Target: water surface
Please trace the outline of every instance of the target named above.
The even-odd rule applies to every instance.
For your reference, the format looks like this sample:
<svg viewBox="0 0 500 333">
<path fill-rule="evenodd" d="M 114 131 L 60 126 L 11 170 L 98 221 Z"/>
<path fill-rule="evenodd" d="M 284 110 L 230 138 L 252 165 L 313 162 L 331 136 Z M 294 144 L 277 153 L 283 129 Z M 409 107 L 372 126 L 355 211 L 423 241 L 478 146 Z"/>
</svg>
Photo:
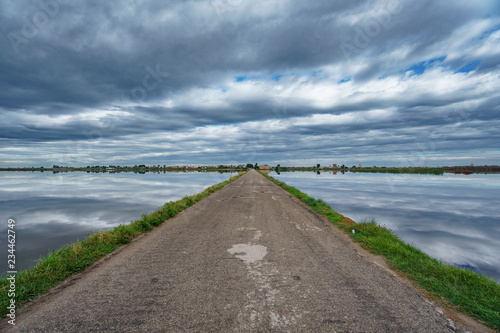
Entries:
<svg viewBox="0 0 500 333">
<path fill-rule="evenodd" d="M 0 262 L 0 273 L 7 271 L 7 222 L 10 217 L 16 221 L 16 262 L 18 271 L 34 265 L 40 257 L 67 244 L 85 238 L 89 233 L 127 223 L 140 218 L 142 214 L 152 212 L 160 208 L 165 202 L 177 200 L 185 196 L 199 193 L 207 187 L 222 182 L 235 174 L 203 173 L 148 173 L 144 174 L 124 173 L 96 173 L 75 172 L 54 174 L 51 172 L 0 172 L 0 235 L 0 250 L 4 253 Z"/>
<path fill-rule="evenodd" d="M 463 175 L 445 174 L 441 176 L 429 175 L 358 173 L 334 174 L 330 172 L 318 174 L 310 172 L 285 172 L 278 175 L 273 171 L 270 175 L 287 183 L 316 198 L 321 198 L 336 211 L 356 221 L 369 221 L 373 219 L 393 230 L 401 239 L 419 248 L 433 257 L 450 264 L 469 268 L 500 281 L 500 218 L 499 214 L 500 174 L 481 174 Z"/>
</svg>

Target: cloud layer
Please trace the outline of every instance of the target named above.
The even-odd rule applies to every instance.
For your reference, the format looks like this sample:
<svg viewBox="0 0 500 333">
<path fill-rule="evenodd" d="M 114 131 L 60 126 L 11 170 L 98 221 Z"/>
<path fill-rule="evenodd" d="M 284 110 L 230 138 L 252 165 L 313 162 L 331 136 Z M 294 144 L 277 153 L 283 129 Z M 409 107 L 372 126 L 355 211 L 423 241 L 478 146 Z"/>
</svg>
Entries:
<svg viewBox="0 0 500 333">
<path fill-rule="evenodd" d="M 459 1 L 444 4 L 431 1 L 388 0 L 344 1 L 316 1 L 312 4 L 295 1 L 200 0 L 196 1 L 119 1 L 104 3 L 97 1 L 25 0 L 0 4 L 0 166 L 116 164 L 207 164 L 256 162 L 274 164 L 351 163 L 403 165 L 500 164 L 499 136 L 500 118 L 500 5 L 495 0 Z"/>
</svg>

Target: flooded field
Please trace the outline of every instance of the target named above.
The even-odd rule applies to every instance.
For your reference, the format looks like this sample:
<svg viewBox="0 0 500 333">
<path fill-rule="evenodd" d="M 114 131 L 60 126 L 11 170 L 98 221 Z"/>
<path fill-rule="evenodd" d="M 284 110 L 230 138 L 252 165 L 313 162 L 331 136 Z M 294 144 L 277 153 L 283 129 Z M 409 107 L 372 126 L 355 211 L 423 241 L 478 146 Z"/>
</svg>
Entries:
<svg viewBox="0 0 500 333">
<path fill-rule="evenodd" d="M 445 174 L 441 176 L 431 175 L 344 173 L 346 174 L 326 172 L 319 174 L 311 172 L 286 172 L 279 175 L 272 171 L 270 175 L 295 187 L 313 197 L 322 199 L 338 212 L 358 222 L 375 219 L 379 224 L 385 225 L 391 229 L 403 240 L 419 248 L 430 255 L 447 263 L 471 269 L 500 281 L 500 218 L 498 200 L 500 193 L 500 174 L 479 174 L 465 175 Z"/>
<path fill-rule="evenodd" d="M 89 233 L 123 224 L 127 224 L 144 214 L 157 210 L 166 202 L 178 200 L 185 196 L 195 194 L 214 184 L 220 183 L 235 174 L 228 173 L 148 173 L 144 174 L 124 173 L 101 173 L 97 174 L 77 172 L 54 174 L 50 172 L 0 172 L 0 218 L 2 222 L 0 231 L 5 237 L 0 237 L 0 246 L 7 254 L 7 220 L 13 218 L 16 222 L 16 268 L 20 270 L 35 264 L 40 257 L 69 243 L 85 238 Z M 7 261 L 0 261 L 0 273 L 7 271 Z"/>
</svg>

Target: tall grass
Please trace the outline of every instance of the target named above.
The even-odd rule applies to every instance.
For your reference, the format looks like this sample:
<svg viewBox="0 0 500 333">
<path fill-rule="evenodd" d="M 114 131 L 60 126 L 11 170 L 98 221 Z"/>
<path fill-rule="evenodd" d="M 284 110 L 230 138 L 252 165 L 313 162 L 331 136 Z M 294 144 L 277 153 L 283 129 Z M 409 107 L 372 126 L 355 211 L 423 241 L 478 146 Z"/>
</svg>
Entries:
<svg viewBox="0 0 500 333">
<path fill-rule="evenodd" d="M 431 297 L 445 305 L 450 306 L 477 319 L 493 329 L 500 330 L 500 285 L 492 279 L 463 268 L 448 265 L 431 257 L 420 250 L 402 241 L 387 228 L 378 224 L 374 221 L 357 223 L 332 210 L 323 200 L 313 198 L 290 186 L 263 173 L 267 178 L 307 204 L 313 211 L 322 215 L 341 229 L 345 230 L 352 239 L 373 253 L 383 255 L 387 260 L 388 265 L 397 272 L 410 280 L 417 286 L 427 291 Z"/>
<path fill-rule="evenodd" d="M 119 247 L 130 242 L 138 236 L 151 230 L 179 213 L 240 177 L 242 173 L 225 181 L 210 187 L 198 194 L 186 197 L 177 201 L 166 203 L 162 208 L 127 225 L 120 225 L 111 230 L 102 231 L 89 235 L 86 239 L 69 245 L 49 254 L 38 262 L 35 267 L 20 272 L 16 277 L 16 290 L 15 303 L 17 307 L 28 302 L 38 296 L 46 293 L 53 287 L 67 278 L 84 270 L 104 256 L 110 253 Z M 9 282 L 6 277 L 0 280 L 0 315 L 7 314 L 10 298 L 8 298 Z"/>
</svg>

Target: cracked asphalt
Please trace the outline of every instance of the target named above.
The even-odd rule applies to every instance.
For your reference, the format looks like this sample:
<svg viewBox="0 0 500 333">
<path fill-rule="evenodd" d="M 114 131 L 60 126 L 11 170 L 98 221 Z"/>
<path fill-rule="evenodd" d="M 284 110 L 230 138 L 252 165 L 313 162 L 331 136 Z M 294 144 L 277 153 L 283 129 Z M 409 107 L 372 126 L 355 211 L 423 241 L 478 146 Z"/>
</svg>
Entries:
<svg viewBox="0 0 500 333">
<path fill-rule="evenodd" d="M 255 171 L 251 171 L 229 185 L 193 206 L 144 236 L 119 250 L 93 267 L 18 311 L 16 327 L 7 326 L 4 319 L 2 328 L 11 332 L 306 332 L 460 332 L 468 330 L 447 316 L 440 308 L 428 300 L 407 282 L 385 267 L 382 259 L 368 254 L 350 241 L 343 233 L 315 214 L 299 201 Z"/>
</svg>

